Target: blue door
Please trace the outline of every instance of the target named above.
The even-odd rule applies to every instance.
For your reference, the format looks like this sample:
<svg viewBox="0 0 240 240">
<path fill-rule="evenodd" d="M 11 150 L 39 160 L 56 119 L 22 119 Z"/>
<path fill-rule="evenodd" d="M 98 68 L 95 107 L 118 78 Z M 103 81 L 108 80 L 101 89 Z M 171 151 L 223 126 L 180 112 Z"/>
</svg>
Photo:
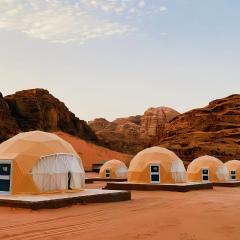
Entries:
<svg viewBox="0 0 240 240">
<path fill-rule="evenodd" d="M 11 164 L 9 163 L 0 163 L 0 192 L 9 192 L 10 190 L 10 182 L 11 168 Z"/>
</svg>

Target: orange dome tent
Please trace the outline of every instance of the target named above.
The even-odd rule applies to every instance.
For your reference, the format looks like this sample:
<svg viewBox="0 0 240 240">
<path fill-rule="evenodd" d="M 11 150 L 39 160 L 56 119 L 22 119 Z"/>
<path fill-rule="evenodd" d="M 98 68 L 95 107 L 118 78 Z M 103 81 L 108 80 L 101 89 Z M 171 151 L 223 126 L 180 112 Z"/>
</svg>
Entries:
<svg viewBox="0 0 240 240">
<path fill-rule="evenodd" d="M 169 150 L 165 148 L 157 147 L 152 147 L 144 150 L 138 153 L 132 160 L 129 167 L 128 174 L 128 182 L 137 183 L 153 183 L 157 184 L 162 183 L 181 183 L 186 181 L 186 171 L 183 163 L 176 154 Z"/>
<path fill-rule="evenodd" d="M 126 166 L 122 161 L 113 159 L 115 160 L 113 160 L 107 161 L 107 162 L 103 164 L 103 165 L 100 169 L 100 170 L 99 174 L 100 178 L 106 178 L 127 179 L 127 172 L 128 170 Z"/>
<path fill-rule="evenodd" d="M 224 165 L 227 169 L 229 173 L 229 180 L 232 181 L 240 181 L 240 161 L 238 160 L 233 160 L 229 161 L 225 163 L 224 164 Z"/>
<path fill-rule="evenodd" d="M 71 189 L 81 189 L 84 187 L 85 175 L 81 160 L 71 145 L 59 137 L 54 134 L 37 131 L 32 131 L 34 132 L 21 133 L 10 139 L 0 144 L 0 191 L 8 192 L 12 194 L 25 193 L 36 193 L 60 191 Z"/>
<path fill-rule="evenodd" d="M 228 180 L 228 173 L 227 169 L 220 160 L 214 157 L 206 155 L 198 158 L 192 161 L 189 165 L 187 171 L 188 176 L 188 180 L 194 182 L 202 182 L 206 181 L 215 182 L 224 182 Z"/>
</svg>

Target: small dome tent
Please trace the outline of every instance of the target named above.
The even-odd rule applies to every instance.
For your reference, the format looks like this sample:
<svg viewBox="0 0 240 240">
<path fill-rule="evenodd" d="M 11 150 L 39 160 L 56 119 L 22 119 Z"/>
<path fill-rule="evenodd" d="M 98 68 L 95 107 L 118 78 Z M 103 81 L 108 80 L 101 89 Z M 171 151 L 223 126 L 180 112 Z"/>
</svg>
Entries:
<svg viewBox="0 0 240 240">
<path fill-rule="evenodd" d="M 70 144 L 54 134 L 37 131 L 32 131 L 34 132 L 21 133 L 10 139 L 0 144 L 0 191 L 7 192 L 12 194 L 25 193 L 37 193 L 63 191 L 70 189 L 74 189 L 78 190 L 84 188 L 85 175 L 81 160 L 78 155 Z"/>
<path fill-rule="evenodd" d="M 188 179 L 189 181 L 196 182 L 202 182 L 206 181 L 215 182 L 224 182 L 228 180 L 228 173 L 227 169 L 222 162 L 218 159 L 214 157 L 206 155 L 201 157 L 197 158 L 190 163 L 187 169 Z"/>
<path fill-rule="evenodd" d="M 179 159 L 177 155 L 171 151 L 165 148 L 157 147 L 152 147 L 144 150 L 138 153 L 132 160 L 129 167 L 128 174 L 128 182 L 137 183 L 151 183 L 155 184 L 168 183 L 181 183 L 186 182 L 186 171 L 183 162 Z"/>
<path fill-rule="evenodd" d="M 229 180 L 232 181 L 240 181 L 240 160 L 231 160 L 225 163 L 224 162 L 224 166 L 227 168 L 229 175 Z"/>
<path fill-rule="evenodd" d="M 113 160 L 108 161 L 104 163 L 102 167 L 100 168 L 99 177 L 102 178 L 106 178 L 127 179 L 127 172 L 128 170 L 126 166 L 122 161 L 113 159 Z"/>
</svg>

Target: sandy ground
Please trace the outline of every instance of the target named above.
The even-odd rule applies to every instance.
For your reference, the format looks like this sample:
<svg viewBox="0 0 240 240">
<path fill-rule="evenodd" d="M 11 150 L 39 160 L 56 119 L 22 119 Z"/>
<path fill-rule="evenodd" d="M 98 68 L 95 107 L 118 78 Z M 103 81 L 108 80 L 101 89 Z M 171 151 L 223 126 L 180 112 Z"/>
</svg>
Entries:
<svg viewBox="0 0 240 240">
<path fill-rule="evenodd" d="M 92 164 L 97 163 L 102 160 L 107 160 L 116 159 L 124 161 L 128 166 L 130 164 L 129 163 L 133 156 L 126 154 L 121 153 L 99 146 L 93 144 L 76 137 L 70 135 L 62 132 L 58 132 L 54 134 L 56 134 L 68 142 L 71 143 L 74 148 L 80 156 L 82 159 L 85 171 L 86 170 L 92 170 Z"/>
<path fill-rule="evenodd" d="M 186 193 L 164 192 L 132 192 L 132 201 L 113 203 L 81 205 L 77 205 L 60 209 L 34 211 L 22 209 L 13 209 L 5 207 L 0 207 L 0 240 L 18 240 L 22 239 L 27 240 L 41 239 L 50 240 L 66 239 L 87 240 L 91 240 L 95 239 L 104 240 L 137 239 L 192 240 L 240 240 L 240 188 L 218 188 L 211 190 L 194 191 Z M 101 187 L 103 183 L 88 185 L 90 188 L 97 187 Z"/>
</svg>

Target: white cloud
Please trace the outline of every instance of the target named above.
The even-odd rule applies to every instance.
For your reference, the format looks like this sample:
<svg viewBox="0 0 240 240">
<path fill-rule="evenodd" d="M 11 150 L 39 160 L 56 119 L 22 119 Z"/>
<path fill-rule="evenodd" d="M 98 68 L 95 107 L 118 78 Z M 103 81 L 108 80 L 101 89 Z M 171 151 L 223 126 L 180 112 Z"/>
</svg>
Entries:
<svg viewBox="0 0 240 240">
<path fill-rule="evenodd" d="M 167 7 L 165 6 L 160 6 L 159 10 L 162 12 L 167 11 Z"/>
<path fill-rule="evenodd" d="M 138 14 L 140 10 L 146 7 L 146 1 L 142 0 L 23 0 L 0 0 L 0 29 L 16 31 L 23 33 L 33 38 L 44 40 L 56 43 L 78 42 L 82 44 L 91 39 L 102 38 L 117 35 L 122 35 L 134 30 L 135 28 L 118 19 L 108 16 L 114 14 L 117 16 L 121 16 L 129 14 L 133 15 Z"/>
<path fill-rule="evenodd" d="M 65 4 L 55 0 L 41 0 L 41 2 L 36 0 L 26 0 L 25 3 L 19 3 L 19 0 L 2 0 L 0 7 L 0 28 L 8 30 L 15 30 L 26 34 L 34 38 L 45 40 L 52 42 L 59 42 L 63 43 L 73 41 L 84 43 L 88 40 L 91 39 L 113 35 L 125 34 L 133 29 L 129 26 L 106 20 L 100 20 L 84 11 L 77 5 Z"/>
<path fill-rule="evenodd" d="M 139 3 L 139 7 L 141 8 L 145 7 L 145 1 L 144 0 L 140 0 Z"/>
</svg>

